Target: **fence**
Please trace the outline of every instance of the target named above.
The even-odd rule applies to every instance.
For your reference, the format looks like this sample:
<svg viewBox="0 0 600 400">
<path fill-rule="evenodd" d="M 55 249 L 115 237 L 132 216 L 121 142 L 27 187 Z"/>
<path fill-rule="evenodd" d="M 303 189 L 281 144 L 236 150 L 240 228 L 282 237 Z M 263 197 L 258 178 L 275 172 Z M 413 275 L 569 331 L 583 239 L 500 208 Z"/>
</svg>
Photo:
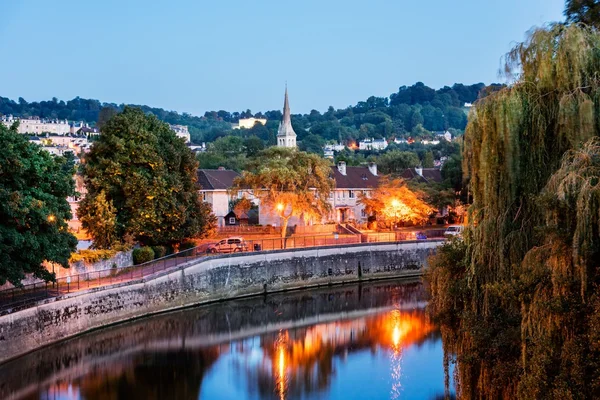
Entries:
<svg viewBox="0 0 600 400">
<path fill-rule="evenodd" d="M 291 249 L 312 248 L 325 246 L 380 242 L 392 242 L 414 239 L 414 233 L 406 232 L 392 232 L 369 235 L 319 235 L 282 238 L 270 238 L 244 241 L 240 243 L 230 243 L 225 239 L 213 244 L 205 244 L 160 258 L 146 263 L 122 268 L 115 268 L 72 275 L 58 279 L 54 282 L 48 283 L 37 283 L 0 291 L 0 316 L 26 308 L 41 300 L 87 289 L 125 282 L 151 275 L 157 272 L 176 267 L 197 258 L 226 253 L 234 253 Z"/>
</svg>

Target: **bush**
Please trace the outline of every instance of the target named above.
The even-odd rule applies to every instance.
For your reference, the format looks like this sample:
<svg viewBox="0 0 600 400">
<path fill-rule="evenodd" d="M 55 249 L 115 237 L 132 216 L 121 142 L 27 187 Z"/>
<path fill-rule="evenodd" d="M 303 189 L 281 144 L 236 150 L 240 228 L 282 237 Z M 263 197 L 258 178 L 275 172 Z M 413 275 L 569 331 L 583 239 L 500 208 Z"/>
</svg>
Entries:
<svg viewBox="0 0 600 400">
<path fill-rule="evenodd" d="M 184 251 L 196 247 L 196 243 L 195 242 L 187 241 L 186 242 L 182 242 L 179 247 L 179 252 Z"/>
<path fill-rule="evenodd" d="M 114 256 L 118 252 L 116 250 L 104 249 L 95 250 L 93 249 L 88 249 L 84 250 L 80 250 L 76 253 L 72 253 L 69 261 L 72 262 L 84 261 L 90 263 L 95 263 L 101 260 L 105 260 L 109 259 Z"/>
<path fill-rule="evenodd" d="M 161 258 L 165 256 L 167 253 L 167 248 L 164 246 L 153 246 L 152 248 L 154 252 L 154 255 L 155 259 Z"/>
<path fill-rule="evenodd" d="M 142 248 L 137 248 L 133 250 L 133 255 L 132 253 L 134 265 L 136 265 L 151 261 L 154 259 L 154 250 L 150 247 L 140 247 Z"/>
</svg>

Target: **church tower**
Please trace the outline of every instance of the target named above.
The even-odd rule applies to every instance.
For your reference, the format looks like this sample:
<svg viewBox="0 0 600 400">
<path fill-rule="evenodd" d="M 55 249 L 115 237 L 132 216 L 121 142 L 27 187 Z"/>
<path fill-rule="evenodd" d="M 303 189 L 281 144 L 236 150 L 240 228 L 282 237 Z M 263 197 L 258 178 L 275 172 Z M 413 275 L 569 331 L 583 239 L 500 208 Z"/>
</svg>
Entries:
<svg viewBox="0 0 600 400">
<path fill-rule="evenodd" d="M 286 84 L 285 94 L 283 114 L 282 120 L 279 125 L 277 136 L 277 146 L 280 147 L 292 148 L 296 148 L 296 134 L 293 129 L 291 122 L 291 116 L 288 98 L 287 86 Z"/>
</svg>

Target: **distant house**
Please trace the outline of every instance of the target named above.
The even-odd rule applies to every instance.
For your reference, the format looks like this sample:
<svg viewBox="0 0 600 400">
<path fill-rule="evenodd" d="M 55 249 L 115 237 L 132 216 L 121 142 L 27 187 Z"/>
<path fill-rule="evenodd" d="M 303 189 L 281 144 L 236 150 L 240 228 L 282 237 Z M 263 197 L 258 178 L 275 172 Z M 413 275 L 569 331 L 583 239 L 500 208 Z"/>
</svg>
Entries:
<svg viewBox="0 0 600 400">
<path fill-rule="evenodd" d="M 366 139 L 359 142 L 359 150 L 384 150 L 387 148 L 388 144 L 386 140 L 384 139 L 376 139 L 370 138 L 372 139 Z"/>
<path fill-rule="evenodd" d="M 223 168 L 215 169 L 199 169 L 197 173 L 198 181 L 201 187 L 200 192 L 201 199 L 210 205 L 214 214 L 217 218 L 217 224 L 221 227 L 227 225 L 226 218 L 229 213 L 229 205 L 231 200 L 237 198 L 237 196 L 233 196 L 228 192 L 233 186 L 233 182 L 240 174 L 231 170 L 227 170 Z"/>
<path fill-rule="evenodd" d="M 425 168 L 417 167 L 415 168 L 409 168 L 403 171 L 402 175 L 400 176 L 406 180 L 416 180 L 416 181 L 429 184 L 430 183 L 441 183 L 443 180 L 440 169 L 434 168 Z"/>
<path fill-rule="evenodd" d="M 185 143 L 190 143 L 191 139 L 190 132 L 189 134 L 188 126 L 182 125 L 173 125 L 169 124 L 169 126 L 175 133 L 178 138 L 183 138 L 185 141 Z"/>
<path fill-rule="evenodd" d="M 250 118 L 241 118 L 239 119 L 237 124 L 233 124 L 231 129 L 242 129 L 240 128 L 250 129 L 254 127 L 256 123 L 258 123 L 264 126 L 267 122 L 267 119 L 261 118 L 256 118 L 252 117 Z"/>
<path fill-rule="evenodd" d="M 0 122 L 10 128 L 15 122 L 19 122 L 18 133 L 25 134 L 33 134 L 38 135 L 42 134 L 65 135 L 70 132 L 70 127 L 67 120 L 49 119 L 44 119 L 36 116 L 27 118 L 14 117 L 11 115 L 0 117 Z"/>
</svg>

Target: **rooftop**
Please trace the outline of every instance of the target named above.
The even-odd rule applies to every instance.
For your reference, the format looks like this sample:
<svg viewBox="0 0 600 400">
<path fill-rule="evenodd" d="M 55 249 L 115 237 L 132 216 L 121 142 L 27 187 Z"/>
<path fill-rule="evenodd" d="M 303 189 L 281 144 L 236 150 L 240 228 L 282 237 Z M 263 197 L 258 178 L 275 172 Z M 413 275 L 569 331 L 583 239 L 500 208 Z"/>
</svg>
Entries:
<svg viewBox="0 0 600 400">
<path fill-rule="evenodd" d="M 233 182 L 236 177 L 241 175 L 237 172 L 232 170 L 220 169 L 199 169 L 197 173 L 198 182 L 203 190 L 228 190 L 233 186 Z"/>
</svg>

